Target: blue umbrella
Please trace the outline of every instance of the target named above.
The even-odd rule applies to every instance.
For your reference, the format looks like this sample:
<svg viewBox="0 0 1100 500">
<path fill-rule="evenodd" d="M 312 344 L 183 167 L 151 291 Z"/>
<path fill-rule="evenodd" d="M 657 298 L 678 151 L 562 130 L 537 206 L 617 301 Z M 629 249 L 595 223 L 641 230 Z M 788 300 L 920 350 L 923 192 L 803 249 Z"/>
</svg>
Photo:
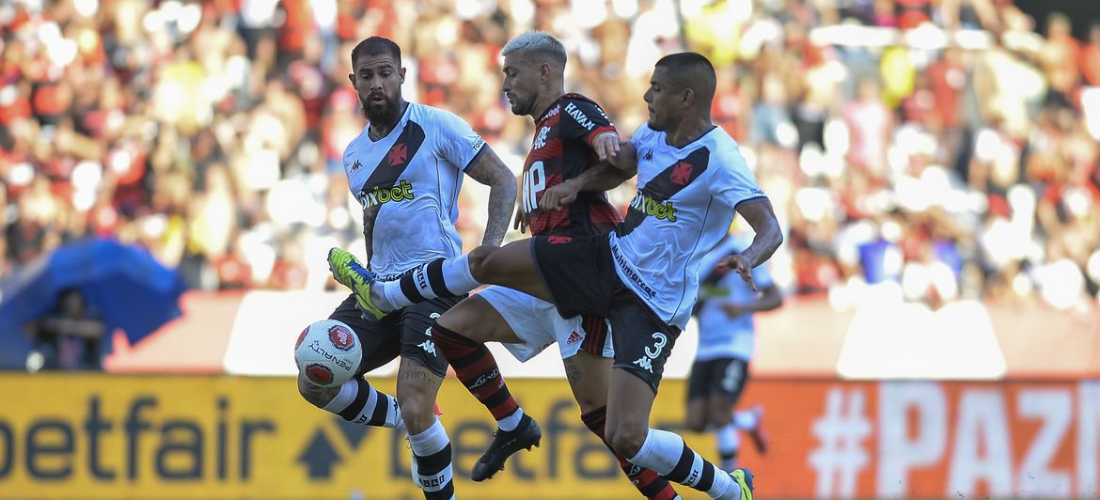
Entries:
<svg viewBox="0 0 1100 500">
<path fill-rule="evenodd" d="M 119 328 L 124 331 L 132 345 L 169 321 L 181 315 L 179 300 L 185 286 L 179 273 L 162 265 L 143 249 L 106 239 L 89 239 L 62 246 L 16 275 L 4 289 L 0 302 L 0 366 L 21 367 L 32 345 L 22 329 L 27 323 L 40 317 L 54 307 L 61 291 L 72 288 L 81 292 L 91 307 L 97 310 L 109 333 Z"/>
</svg>

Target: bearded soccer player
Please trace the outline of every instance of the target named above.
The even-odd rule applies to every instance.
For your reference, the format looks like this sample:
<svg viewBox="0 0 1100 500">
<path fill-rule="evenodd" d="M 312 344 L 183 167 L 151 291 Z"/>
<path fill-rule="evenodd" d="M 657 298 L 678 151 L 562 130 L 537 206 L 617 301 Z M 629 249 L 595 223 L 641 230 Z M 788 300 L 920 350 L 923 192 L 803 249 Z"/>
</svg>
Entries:
<svg viewBox="0 0 1100 500">
<path fill-rule="evenodd" d="M 624 223 L 608 235 L 566 239 L 541 236 L 500 247 L 481 247 L 464 256 L 427 262 L 396 282 L 380 281 L 340 248 L 330 251 L 329 262 L 341 282 L 353 290 L 360 309 L 376 317 L 394 309 L 438 297 L 464 294 L 484 283 L 505 286 L 554 303 L 563 317 L 592 313 L 610 321 L 615 351 L 606 418 L 606 438 L 614 450 L 631 462 L 721 500 L 752 500 L 753 474 L 742 467 L 727 474 L 692 450 L 678 434 L 649 427 L 650 415 L 666 360 L 697 299 L 702 258 L 724 237 L 737 212 L 756 231 L 752 243 L 742 251 L 723 258 L 718 265 L 733 270 L 755 290 L 751 269 L 767 261 L 783 240 L 772 206 L 754 179 L 735 141 L 711 120 L 710 111 L 716 85 L 713 65 L 696 52 L 668 55 L 657 62 L 645 96 L 650 120 L 635 132 L 628 147 L 623 147 L 614 166 L 628 170 L 637 168 L 638 190 Z"/>
<path fill-rule="evenodd" d="M 565 240 L 607 233 L 623 219 L 602 193 L 630 176 L 598 161 L 612 159 L 619 149 L 619 134 L 599 106 L 584 96 L 564 93 L 564 68 L 568 57 L 564 46 L 548 33 L 530 32 L 517 37 L 504 46 L 503 89 L 514 114 L 530 116 L 535 122 L 535 132 L 522 175 L 522 197 L 516 216 L 516 225 L 529 228 L 532 234 Z M 484 481 L 503 468 L 506 459 L 518 450 L 536 445 L 542 435 L 538 425 L 514 400 L 498 369 L 496 361 L 484 344 L 490 341 L 501 342 L 520 362 L 528 360 L 557 341 L 571 387 L 586 426 L 603 440 L 609 375 L 613 353 L 605 319 L 591 314 L 562 318 L 553 304 L 509 288 L 492 286 L 464 300 L 438 319 L 431 333 L 438 349 L 446 357 L 465 386 L 493 415 L 499 427 L 489 448 L 472 469 L 472 480 Z M 641 493 L 652 500 L 668 500 L 679 498 L 667 480 L 618 456 L 621 467 Z"/>
<path fill-rule="evenodd" d="M 424 260 L 457 257 L 463 248 L 455 225 L 463 173 L 490 187 L 488 219 L 482 245 L 498 246 L 506 232 L 516 194 L 515 177 L 470 126 L 452 113 L 403 100 L 400 89 L 405 77 L 400 48 L 393 41 L 373 36 L 359 43 L 352 52 L 353 72 L 349 77 L 370 124 L 346 147 L 343 162 L 352 192 L 359 200 L 364 210 L 364 231 L 369 269 L 384 279 L 395 280 Z M 454 499 L 450 440 L 434 412 L 436 396 L 447 370 L 447 361 L 438 353 L 428 332 L 432 321 L 458 302 L 462 297 L 438 298 L 394 310 L 368 322 L 361 317 L 352 294 L 330 317 L 352 326 L 363 347 L 363 358 L 356 377 L 336 388 L 318 387 L 300 374 L 297 381 L 301 395 L 310 403 L 354 423 L 387 427 L 406 428 L 414 457 L 414 476 L 428 500 Z M 400 355 L 396 399 L 376 390 L 361 376 L 390 361 Z"/>
</svg>

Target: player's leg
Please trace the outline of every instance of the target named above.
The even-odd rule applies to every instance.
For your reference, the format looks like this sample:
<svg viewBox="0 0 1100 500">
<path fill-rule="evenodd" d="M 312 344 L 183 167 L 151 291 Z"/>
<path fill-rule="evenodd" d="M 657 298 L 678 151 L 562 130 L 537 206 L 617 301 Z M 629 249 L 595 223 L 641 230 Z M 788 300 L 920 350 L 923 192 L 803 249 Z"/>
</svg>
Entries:
<svg viewBox="0 0 1100 500">
<path fill-rule="evenodd" d="M 737 427 L 733 420 L 733 411 L 743 390 L 748 365 L 741 360 L 730 358 L 720 358 L 712 361 L 714 369 L 707 397 L 707 406 L 706 427 L 715 433 L 722 470 L 731 471 L 735 469 L 740 447 L 740 438 Z"/>
<path fill-rule="evenodd" d="M 701 433 L 706 431 L 709 389 L 711 375 L 709 370 L 711 363 L 707 361 L 694 361 L 688 379 L 687 410 L 686 425 L 692 432 Z"/>
<path fill-rule="evenodd" d="M 619 302 L 611 315 L 616 351 L 614 368 L 611 375 L 606 428 L 608 440 L 614 449 L 635 464 L 653 470 L 669 479 L 703 492 L 712 498 L 726 500 L 752 500 L 752 473 L 741 468 L 727 474 L 692 450 L 677 433 L 649 428 L 649 419 L 664 365 L 679 333 L 677 329 L 667 326 L 634 296 Z"/>
<path fill-rule="evenodd" d="M 396 316 L 388 317 L 380 321 L 369 322 L 362 319 L 353 295 L 349 295 L 328 318 L 343 322 L 352 328 L 363 347 L 363 356 L 357 376 L 338 387 L 325 388 L 312 383 L 301 373 L 298 377 L 298 391 L 305 399 L 316 407 L 337 415 L 354 424 L 395 428 L 404 433 L 404 425 L 400 411 L 393 397 L 376 390 L 363 378 L 363 374 L 383 365 L 397 357 L 400 351 L 400 341 L 398 333 Z"/>
<path fill-rule="evenodd" d="M 447 361 L 439 354 L 431 335 L 431 323 L 456 303 L 459 299 L 439 299 L 403 308 L 400 312 L 401 350 L 401 361 L 397 384 L 397 401 L 408 430 L 408 437 L 413 454 L 415 480 L 424 493 L 426 500 L 448 500 L 454 497 L 451 443 L 442 423 L 435 414 L 436 402 L 438 391 L 446 375 Z"/>
<path fill-rule="evenodd" d="M 487 408 L 497 422 L 498 429 L 489 448 L 473 467 L 471 477 L 475 482 L 491 478 L 497 471 L 502 470 L 508 457 L 521 449 L 529 449 L 540 444 L 541 430 L 538 425 L 515 401 L 501 375 L 495 358 L 484 344 L 491 341 L 515 344 L 523 343 L 503 314 L 507 314 L 512 320 L 528 321 L 533 320 L 526 302 L 536 300 L 529 296 L 506 289 L 491 287 L 480 293 L 467 298 L 436 320 L 432 335 L 438 349 L 454 369 L 457 376 L 470 393 Z"/>
<path fill-rule="evenodd" d="M 606 418 L 609 381 L 613 359 L 581 350 L 563 360 L 568 380 L 575 399 L 580 407 L 582 420 L 588 429 L 605 443 L 618 461 L 623 472 L 642 495 L 651 500 L 679 500 L 679 496 L 666 479 L 650 469 L 634 465 L 612 448 L 606 438 Z"/>
<path fill-rule="evenodd" d="M 461 296 L 484 284 L 505 286 L 545 300 L 550 300 L 549 293 L 540 277 L 532 255 L 531 245 L 534 239 L 513 242 L 502 247 L 483 246 L 458 257 L 437 260 L 420 265 L 395 281 L 377 281 L 372 273 L 366 270 L 350 253 L 338 248 L 331 249 L 329 255 L 330 268 L 338 281 L 353 290 L 363 311 L 379 318 L 389 311 L 435 298 Z"/>
</svg>

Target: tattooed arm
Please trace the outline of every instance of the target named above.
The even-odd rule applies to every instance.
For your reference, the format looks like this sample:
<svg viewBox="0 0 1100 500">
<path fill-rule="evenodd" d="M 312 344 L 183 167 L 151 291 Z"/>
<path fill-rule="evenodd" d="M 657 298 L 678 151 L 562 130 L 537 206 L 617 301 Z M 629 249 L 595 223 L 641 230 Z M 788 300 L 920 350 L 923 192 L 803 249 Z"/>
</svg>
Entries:
<svg viewBox="0 0 1100 500">
<path fill-rule="evenodd" d="M 491 188 L 488 204 L 488 218 L 482 243 L 484 245 L 499 246 L 502 242 L 510 222 L 517 191 L 517 184 L 515 176 L 491 149 L 486 144 L 478 155 L 466 169 L 465 173 L 478 182 Z"/>
<path fill-rule="evenodd" d="M 363 210 L 363 235 L 365 240 L 366 254 L 367 258 L 366 265 L 368 269 L 371 269 L 371 262 L 373 254 L 373 233 L 374 225 L 382 204 L 377 204 Z"/>
</svg>

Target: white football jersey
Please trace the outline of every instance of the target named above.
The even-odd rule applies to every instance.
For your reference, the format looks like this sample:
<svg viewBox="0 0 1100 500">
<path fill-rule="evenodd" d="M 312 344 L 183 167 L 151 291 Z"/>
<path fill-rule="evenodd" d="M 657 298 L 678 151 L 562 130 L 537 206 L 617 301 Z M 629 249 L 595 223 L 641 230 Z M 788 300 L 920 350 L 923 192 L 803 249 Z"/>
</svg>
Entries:
<svg viewBox="0 0 1100 500">
<path fill-rule="evenodd" d="M 365 234 L 370 258 L 368 266 L 385 279 L 391 279 L 417 265 L 432 260 L 460 255 L 462 251 L 461 239 L 455 227 L 458 211 L 458 200 L 464 170 L 483 148 L 486 142 L 462 119 L 450 112 L 415 103 L 410 102 L 396 127 L 385 137 L 377 141 L 370 140 L 367 127 L 347 147 L 342 158 L 352 194 L 361 202 L 365 218 L 374 222 L 370 234 Z"/>
<path fill-rule="evenodd" d="M 700 261 L 727 233 L 739 204 L 766 199 L 735 142 L 723 129 L 716 127 L 682 148 L 673 147 L 666 142 L 666 133 L 653 131 L 644 123 L 631 139 L 638 156 L 638 191 L 630 205 L 625 221 L 610 237 L 612 255 L 620 279 L 668 324 L 684 329 L 698 294 Z"/>
<path fill-rule="evenodd" d="M 730 270 L 721 275 L 711 288 L 707 287 L 708 292 L 698 313 L 699 333 L 696 361 L 706 361 L 719 358 L 733 358 L 750 361 L 755 353 L 755 326 L 753 313 L 730 318 L 721 308 L 724 303 L 743 304 L 756 300 L 756 294 L 737 272 Z M 751 235 L 735 235 L 725 239 L 703 259 L 701 271 L 704 279 L 713 272 L 717 263 L 724 257 L 741 252 L 751 244 Z M 767 262 L 753 269 L 752 274 L 758 289 L 773 285 Z"/>
</svg>

